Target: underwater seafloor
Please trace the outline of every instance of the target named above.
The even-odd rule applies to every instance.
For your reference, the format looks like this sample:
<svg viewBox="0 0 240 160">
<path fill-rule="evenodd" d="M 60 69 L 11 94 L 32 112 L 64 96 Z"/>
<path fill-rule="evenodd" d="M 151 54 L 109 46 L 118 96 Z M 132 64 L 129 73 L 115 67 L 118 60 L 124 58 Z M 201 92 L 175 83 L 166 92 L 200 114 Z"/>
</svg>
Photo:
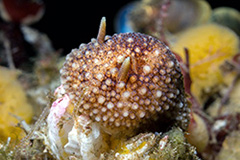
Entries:
<svg viewBox="0 0 240 160">
<path fill-rule="evenodd" d="M 56 159 L 63 160 L 67 159 L 74 160 L 81 159 L 86 160 L 111 159 L 122 160 L 236 160 L 240 157 L 240 15 L 239 8 L 228 7 L 227 1 L 222 2 L 222 7 L 205 0 L 146 0 L 130 1 L 118 10 L 115 15 L 101 15 L 102 19 L 90 19 L 97 22 L 96 30 L 85 29 L 82 35 L 76 32 L 76 37 L 95 35 L 86 41 L 81 41 L 76 47 L 70 39 L 65 39 L 66 47 L 56 48 L 57 42 L 67 31 L 53 38 L 54 30 L 46 33 L 36 27 L 42 18 L 48 18 L 48 3 L 42 1 L 20 0 L 1 0 L 0 5 L 0 142 L 0 160 L 23 160 L 27 159 L 48 160 Z M 107 26 L 114 26 L 115 34 L 111 34 Z M 45 23 L 42 30 L 47 29 L 49 24 Z M 79 22 L 86 24 L 85 20 L 79 18 Z M 65 51 L 70 46 L 72 51 Z M 114 17 L 114 21 L 107 18 Z"/>
</svg>

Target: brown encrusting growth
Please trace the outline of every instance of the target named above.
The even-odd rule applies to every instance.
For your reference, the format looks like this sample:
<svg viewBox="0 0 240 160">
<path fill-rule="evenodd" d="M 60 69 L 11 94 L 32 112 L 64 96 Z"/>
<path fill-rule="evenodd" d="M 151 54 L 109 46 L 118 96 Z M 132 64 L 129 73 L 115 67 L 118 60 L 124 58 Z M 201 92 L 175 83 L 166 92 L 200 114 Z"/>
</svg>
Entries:
<svg viewBox="0 0 240 160">
<path fill-rule="evenodd" d="M 112 36 L 106 36 L 102 42 L 103 33 L 99 31 L 100 39 L 92 39 L 90 43 L 80 45 L 79 49 L 74 49 L 66 58 L 64 66 L 60 71 L 61 77 L 61 82 L 65 90 L 69 95 L 73 103 L 78 109 L 79 114 L 88 115 L 93 121 L 98 122 L 104 127 L 111 129 L 122 128 L 138 128 L 142 124 L 157 120 L 162 117 L 168 117 L 163 121 L 175 121 L 177 125 L 186 131 L 189 121 L 189 106 L 187 102 L 183 84 L 183 79 L 179 64 L 172 52 L 160 41 L 153 37 L 139 33 L 127 33 L 115 34 Z M 80 104 L 79 97 L 85 87 L 87 87 L 86 94 Z M 105 31 L 105 24 L 101 24 L 100 29 Z M 105 18 L 102 22 L 105 23 Z"/>
</svg>

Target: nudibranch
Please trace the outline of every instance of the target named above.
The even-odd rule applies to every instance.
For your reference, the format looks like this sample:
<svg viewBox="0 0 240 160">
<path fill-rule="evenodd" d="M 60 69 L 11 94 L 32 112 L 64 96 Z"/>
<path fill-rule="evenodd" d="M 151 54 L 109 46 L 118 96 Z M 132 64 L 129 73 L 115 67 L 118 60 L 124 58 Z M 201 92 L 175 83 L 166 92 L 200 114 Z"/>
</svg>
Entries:
<svg viewBox="0 0 240 160">
<path fill-rule="evenodd" d="M 61 77 L 61 83 L 65 91 L 69 96 L 73 105 L 77 111 L 77 115 L 83 115 L 87 116 L 94 122 L 98 123 L 103 128 L 107 129 L 110 133 L 115 130 L 135 130 L 143 126 L 147 126 L 152 122 L 160 120 L 165 123 L 172 122 L 186 131 L 189 121 L 189 106 L 184 89 L 183 82 L 183 78 L 179 64 L 174 55 L 164 44 L 154 37 L 139 33 L 122 33 L 111 36 L 106 36 L 106 19 L 102 18 L 97 39 L 92 39 L 90 43 L 86 44 L 81 44 L 78 49 L 74 49 L 66 56 L 66 60 L 63 67 L 60 71 Z M 84 89 L 86 93 L 81 100 L 80 98 Z"/>
</svg>

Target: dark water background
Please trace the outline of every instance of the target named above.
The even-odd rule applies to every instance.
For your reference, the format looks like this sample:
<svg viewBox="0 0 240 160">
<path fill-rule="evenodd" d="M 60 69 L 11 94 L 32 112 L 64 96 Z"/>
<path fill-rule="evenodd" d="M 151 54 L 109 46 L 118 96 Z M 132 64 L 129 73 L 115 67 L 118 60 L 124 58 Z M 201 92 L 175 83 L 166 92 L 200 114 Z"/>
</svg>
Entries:
<svg viewBox="0 0 240 160">
<path fill-rule="evenodd" d="M 98 0 L 84 0 L 65 0 L 63 1 L 45 0 L 46 7 L 46 11 L 44 17 L 37 23 L 32 26 L 38 29 L 43 32 L 47 33 L 52 41 L 55 48 L 58 49 L 63 48 L 63 54 L 66 54 L 70 52 L 72 48 L 76 48 L 82 43 L 89 43 L 90 39 L 97 36 L 98 29 L 100 20 L 103 15 L 107 18 L 107 34 L 111 35 L 115 33 L 114 26 L 114 19 L 118 11 L 125 5 L 132 1 L 128 0 L 112 0 L 108 1 Z M 240 10 L 240 6 L 237 4 L 238 0 L 208 0 L 212 8 L 223 6 L 233 7 Z"/>
</svg>

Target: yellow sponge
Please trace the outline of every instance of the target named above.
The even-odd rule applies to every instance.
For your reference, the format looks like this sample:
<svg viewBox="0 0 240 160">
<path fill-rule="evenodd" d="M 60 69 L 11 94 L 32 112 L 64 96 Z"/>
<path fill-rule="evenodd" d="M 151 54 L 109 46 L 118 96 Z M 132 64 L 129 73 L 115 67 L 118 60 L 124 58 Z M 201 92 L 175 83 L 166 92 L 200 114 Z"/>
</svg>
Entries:
<svg viewBox="0 0 240 160">
<path fill-rule="evenodd" d="M 6 68 L 2 67 L 0 67 L 0 114 L 1 112 L 0 121 L 0 141 L 4 141 L 9 137 L 13 138 L 14 139 L 19 139 L 23 137 L 24 135 L 23 130 L 16 126 L 18 122 L 18 121 L 15 117 L 11 116 L 14 115 L 18 116 L 27 122 L 27 123 L 31 121 L 33 113 L 32 106 L 31 107 L 29 103 L 27 103 L 27 99 L 24 91 L 21 85 L 17 80 L 17 73 L 16 71 L 12 71 Z"/>
<path fill-rule="evenodd" d="M 185 55 L 184 50 L 185 46 L 189 51 L 190 59 L 190 74 L 193 82 L 191 90 L 196 97 L 200 100 L 203 93 L 210 92 L 213 87 L 221 85 L 223 82 L 224 77 L 221 73 L 219 66 L 226 60 L 232 58 L 232 56 L 239 52 L 239 39 L 235 33 L 229 29 L 225 27 L 215 24 L 207 24 L 192 28 L 186 31 L 180 35 L 176 43 L 172 46 L 172 50 L 177 53 L 185 60 Z"/>
</svg>

